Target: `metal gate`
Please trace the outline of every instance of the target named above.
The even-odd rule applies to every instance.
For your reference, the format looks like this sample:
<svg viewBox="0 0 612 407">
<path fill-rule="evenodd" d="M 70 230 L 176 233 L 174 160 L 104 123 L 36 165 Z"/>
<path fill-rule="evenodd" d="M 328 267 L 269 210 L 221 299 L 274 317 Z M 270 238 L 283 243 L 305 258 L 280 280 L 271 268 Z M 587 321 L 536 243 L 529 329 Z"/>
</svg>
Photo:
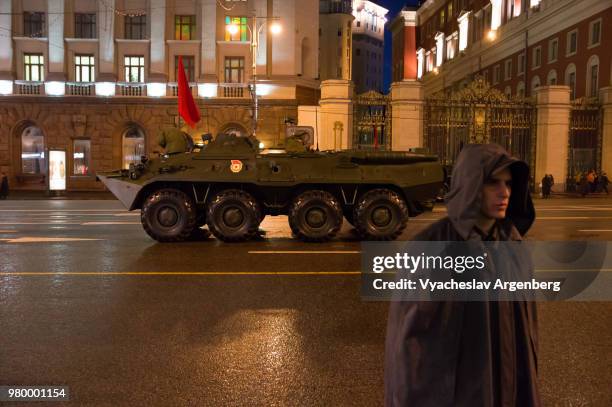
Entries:
<svg viewBox="0 0 612 407">
<path fill-rule="evenodd" d="M 601 110 L 599 105 L 588 100 L 580 99 L 575 101 L 572 105 L 570 120 L 570 129 L 568 151 L 568 178 L 567 182 L 568 190 L 575 190 L 575 185 L 579 182 L 582 175 L 587 174 L 590 170 L 594 170 L 598 173 L 601 173 L 602 145 L 601 117 Z"/>
<path fill-rule="evenodd" d="M 353 147 L 360 149 L 385 150 L 391 150 L 391 110 L 390 97 L 379 93 L 375 91 L 369 91 L 354 98 L 354 118 Z"/>
<path fill-rule="evenodd" d="M 435 96 L 426 100 L 425 109 L 425 123 L 424 146 L 432 153 L 437 155 L 443 165 L 452 166 L 463 145 L 471 143 L 497 143 L 504 147 L 513 155 L 525 161 L 533 168 L 535 163 L 535 139 L 536 113 L 533 105 L 519 100 L 510 100 L 498 90 L 493 88 L 481 77 L 477 78 L 464 88 L 454 93 Z"/>
</svg>

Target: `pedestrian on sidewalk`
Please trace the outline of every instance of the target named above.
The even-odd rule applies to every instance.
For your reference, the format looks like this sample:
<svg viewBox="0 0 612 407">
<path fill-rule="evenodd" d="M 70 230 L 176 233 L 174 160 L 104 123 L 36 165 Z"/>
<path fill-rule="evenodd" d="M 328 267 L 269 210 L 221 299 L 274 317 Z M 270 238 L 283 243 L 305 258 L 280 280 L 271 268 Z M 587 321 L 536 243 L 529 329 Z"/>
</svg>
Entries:
<svg viewBox="0 0 612 407">
<path fill-rule="evenodd" d="M 511 406 L 532 407 L 541 405 L 537 380 L 537 323 L 535 302 L 522 301 L 405 301 L 397 300 L 390 303 L 385 352 L 385 407 L 414 406 L 477 406 L 484 407 Z M 469 241 L 473 243 L 489 241 L 520 241 L 530 228 L 535 218 L 535 212 L 529 192 L 529 168 L 526 163 L 510 156 L 501 146 L 494 144 L 466 145 L 458 157 L 453 171 L 450 191 L 447 197 L 448 216 L 436 222 L 415 237 L 414 241 Z M 532 271 L 531 265 L 518 261 L 512 267 L 522 274 Z"/>
<path fill-rule="evenodd" d="M 9 187 L 8 178 L 6 174 L 7 173 L 2 172 L 0 178 L 0 199 L 5 199 L 8 197 L 9 193 Z"/>
<path fill-rule="evenodd" d="M 603 172 L 601 175 L 599 180 L 601 189 L 603 192 L 604 190 L 607 196 L 609 194 L 608 189 L 609 179 L 606 172 Z"/>
<path fill-rule="evenodd" d="M 546 175 L 542 178 L 541 184 L 542 190 L 542 198 L 546 199 L 549 198 L 552 185 L 551 184 L 551 179 L 548 174 L 544 174 Z"/>
<path fill-rule="evenodd" d="M 579 192 L 583 198 L 589 193 L 590 189 L 590 184 L 588 180 L 588 176 L 587 175 L 583 175 L 580 181 L 579 188 Z"/>
</svg>

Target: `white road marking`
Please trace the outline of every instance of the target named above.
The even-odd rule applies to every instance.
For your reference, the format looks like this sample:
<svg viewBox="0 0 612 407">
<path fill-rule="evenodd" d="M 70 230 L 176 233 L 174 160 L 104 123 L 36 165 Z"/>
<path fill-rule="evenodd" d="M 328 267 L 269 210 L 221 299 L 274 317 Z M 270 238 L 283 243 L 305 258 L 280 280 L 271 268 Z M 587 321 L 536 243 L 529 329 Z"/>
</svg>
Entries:
<svg viewBox="0 0 612 407">
<path fill-rule="evenodd" d="M 113 221 L 105 222 L 101 221 L 99 222 L 88 222 L 80 223 L 80 225 L 87 226 L 112 225 L 139 225 L 142 223 L 140 222 L 125 222 Z"/>
<path fill-rule="evenodd" d="M 284 251 L 280 250 L 276 251 L 269 250 L 271 251 L 248 251 L 249 254 L 359 254 L 362 252 L 360 251 L 313 251 L 301 251 L 297 250 L 293 251 Z"/>
<path fill-rule="evenodd" d="M 0 212 L 59 212 L 57 213 L 66 212 L 128 212 L 124 209 L 0 209 Z"/>
<path fill-rule="evenodd" d="M 79 225 L 82 223 L 76 222 L 72 222 L 58 221 L 56 222 L 0 222 L 0 225 Z"/>
<path fill-rule="evenodd" d="M 88 241 L 98 241 L 104 239 L 90 238 L 77 238 L 55 237 L 19 237 L 21 238 L 9 239 L 4 239 L 9 243 L 46 243 L 65 242 Z"/>
</svg>

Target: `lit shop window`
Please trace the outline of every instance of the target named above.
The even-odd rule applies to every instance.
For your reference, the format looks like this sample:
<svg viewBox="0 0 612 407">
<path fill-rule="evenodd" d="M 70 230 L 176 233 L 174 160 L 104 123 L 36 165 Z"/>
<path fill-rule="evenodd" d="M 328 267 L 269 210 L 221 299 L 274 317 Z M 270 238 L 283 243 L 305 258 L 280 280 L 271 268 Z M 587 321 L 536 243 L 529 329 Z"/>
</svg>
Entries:
<svg viewBox="0 0 612 407">
<path fill-rule="evenodd" d="M 134 126 L 129 128 L 124 132 L 122 146 L 122 168 L 129 169 L 129 165 L 133 163 L 137 163 L 141 161 L 141 157 L 145 154 L 145 139 L 144 134 L 140 128 Z"/>
<path fill-rule="evenodd" d="M 45 172 L 44 136 L 41 129 L 35 126 L 28 126 L 23 131 L 21 135 L 21 152 L 22 174 L 40 174 Z"/>
<path fill-rule="evenodd" d="M 73 141 L 73 175 L 79 176 L 80 175 L 89 175 L 90 171 L 90 162 L 91 140 L 78 139 Z"/>
</svg>

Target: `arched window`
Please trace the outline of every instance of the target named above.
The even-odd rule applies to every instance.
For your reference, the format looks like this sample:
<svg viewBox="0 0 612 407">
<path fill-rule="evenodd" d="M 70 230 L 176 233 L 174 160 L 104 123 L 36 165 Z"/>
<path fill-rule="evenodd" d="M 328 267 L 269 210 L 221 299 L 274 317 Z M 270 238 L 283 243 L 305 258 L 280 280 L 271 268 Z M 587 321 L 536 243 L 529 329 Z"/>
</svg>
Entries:
<svg viewBox="0 0 612 407">
<path fill-rule="evenodd" d="M 517 89 L 516 93 L 517 97 L 522 98 L 526 97 L 525 96 L 525 83 L 522 81 L 520 81 L 517 85 Z"/>
<path fill-rule="evenodd" d="M 576 69 L 575 65 L 572 63 L 567 66 L 567 67 L 565 71 L 565 75 L 564 84 L 570 88 L 570 99 L 572 100 L 576 98 Z"/>
<path fill-rule="evenodd" d="M 589 59 L 587 64 L 587 68 L 586 87 L 587 96 L 592 97 L 597 97 L 598 93 L 599 85 L 599 59 L 597 55 L 592 55 Z"/>
<path fill-rule="evenodd" d="M 40 128 L 32 125 L 29 125 L 22 130 L 21 137 L 21 170 L 23 174 L 37 174 L 46 173 L 45 158 L 45 154 L 44 150 L 45 146 L 44 141 L 44 134 Z"/>
<path fill-rule="evenodd" d="M 505 95 L 508 99 L 511 98 L 512 94 L 512 91 L 510 86 L 506 86 L 504 92 Z"/>
<path fill-rule="evenodd" d="M 537 75 L 533 77 L 531 81 L 531 94 L 534 95 L 537 88 L 540 87 L 540 83 L 541 84 L 539 76 L 537 76 Z"/>
<path fill-rule="evenodd" d="M 141 161 L 141 156 L 145 155 L 145 138 L 144 133 L 140 127 L 132 124 L 123 134 L 122 139 L 122 168 L 129 169 L 129 165 L 132 163 L 137 163 Z"/>
<path fill-rule="evenodd" d="M 549 71 L 547 78 L 547 85 L 557 85 L 557 75 L 556 70 L 553 69 Z"/>
</svg>

